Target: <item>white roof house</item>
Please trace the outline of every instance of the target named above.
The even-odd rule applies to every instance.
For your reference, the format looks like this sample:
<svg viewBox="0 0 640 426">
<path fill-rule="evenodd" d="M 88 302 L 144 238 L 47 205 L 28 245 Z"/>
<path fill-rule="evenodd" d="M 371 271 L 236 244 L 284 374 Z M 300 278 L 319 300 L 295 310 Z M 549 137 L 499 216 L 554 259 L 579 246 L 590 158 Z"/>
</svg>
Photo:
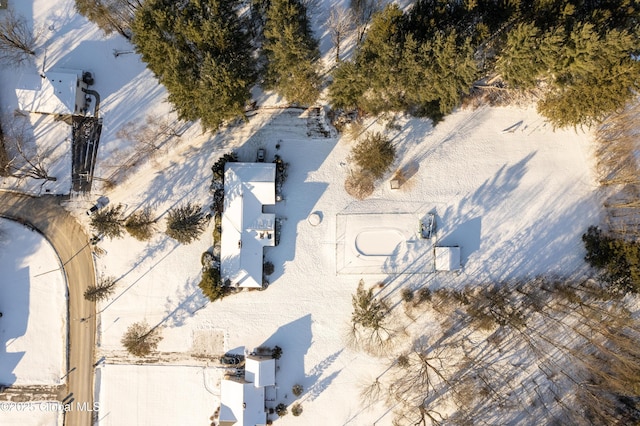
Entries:
<svg viewBox="0 0 640 426">
<path fill-rule="evenodd" d="M 49 114 L 65 114 L 78 115 L 84 113 L 86 94 L 81 90 L 88 88 L 82 79 L 82 71 L 75 70 L 48 71 L 44 76 L 36 74 L 24 74 L 19 81 L 16 91 L 19 109 L 24 111 Z"/>
<path fill-rule="evenodd" d="M 265 386 L 275 386 L 275 358 L 248 355 L 245 362 L 245 379 L 236 377 L 222 379 L 221 385 L 221 404 L 219 418 L 220 426 L 265 426 L 267 419 L 265 407 Z"/>
<path fill-rule="evenodd" d="M 461 269 L 460 252 L 460 246 L 453 246 L 451 247 L 435 247 L 435 271 L 457 271 Z"/>
<path fill-rule="evenodd" d="M 241 378 L 232 378 L 228 379 L 223 379 L 221 383 L 221 404 L 219 418 L 220 426 L 259 426 L 266 425 L 266 414 L 264 400 L 264 388 L 255 386 L 255 385 Z"/>
<path fill-rule="evenodd" d="M 221 250 L 221 276 L 223 282 L 230 281 L 230 285 L 241 287 L 258 288 L 262 287 L 263 259 L 263 247 L 275 245 L 275 214 L 269 213 L 263 213 L 263 205 L 275 205 L 275 177 L 276 165 L 272 163 L 234 163 L 226 163 L 224 179 L 224 209 L 221 223 L 222 227 Z"/>
<path fill-rule="evenodd" d="M 275 386 L 275 359 L 270 356 L 267 357 L 255 355 L 250 355 L 246 357 L 245 364 L 245 380 L 252 382 L 257 386 L 263 387 L 268 386 Z"/>
</svg>

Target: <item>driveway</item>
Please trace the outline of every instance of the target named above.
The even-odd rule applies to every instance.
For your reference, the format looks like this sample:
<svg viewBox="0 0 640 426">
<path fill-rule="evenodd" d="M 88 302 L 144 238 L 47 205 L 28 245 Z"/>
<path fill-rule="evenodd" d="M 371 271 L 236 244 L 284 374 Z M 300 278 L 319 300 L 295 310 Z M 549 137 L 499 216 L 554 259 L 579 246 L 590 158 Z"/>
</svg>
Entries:
<svg viewBox="0 0 640 426">
<path fill-rule="evenodd" d="M 74 217 L 60 206 L 61 197 L 52 196 L 34 197 L 4 191 L 0 191 L 0 215 L 29 223 L 43 234 L 52 245 L 62 261 L 68 284 L 68 366 L 67 382 L 68 392 L 73 394 L 72 411 L 66 412 L 64 422 L 65 426 L 90 426 L 92 422 L 92 412 L 87 410 L 93 408 L 93 363 L 95 344 L 95 304 L 85 300 L 83 294 L 88 285 L 95 285 L 95 274 L 92 256 L 87 236 Z M 89 320 L 81 321 L 82 317 Z"/>
</svg>

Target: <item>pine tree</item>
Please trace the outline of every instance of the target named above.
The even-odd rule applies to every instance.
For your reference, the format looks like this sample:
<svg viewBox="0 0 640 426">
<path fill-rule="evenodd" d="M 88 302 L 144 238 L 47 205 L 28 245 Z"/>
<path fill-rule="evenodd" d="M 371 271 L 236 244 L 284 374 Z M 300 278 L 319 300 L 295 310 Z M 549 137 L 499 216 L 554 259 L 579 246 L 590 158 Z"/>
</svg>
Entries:
<svg viewBox="0 0 640 426">
<path fill-rule="evenodd" d="M 180 118 L 187 120 L 200 120 L 204 129 L 218 129 L 224 122 L 244 115 L 244 106 L 250 98 L 250 90 L 255 80 L 255 62 L 251 56 L 251 47 L 244 27 L 245 23 L 238 16 L 239 1 L 206 0 L 185 2 L 169 0 L 146 0 L 136 13 L 132 27 L 136 49 L 169 93 L 169 100 L 175 106 Z"/>
<path fill-rule="evenodd" d="M 363 95 L 368 86 L 357 65 L 352 61 L 347 60 L 340 63 L 335 69 L 332 74 L 333 78 L 333 82 L 329 87 L 329 97 L 331 105 L 335 109 L 353 110 L 357 108 L 360 99 Z"/>
<path fill-rule="evenodd" d="M 208 268 L 204 270 L 203 269 L 201 281 L 198 285 L 201 290 L 206 297 L 212 302 L 222 298 L 227 294 L 227 289 L 223 285 L 221 281 L 220 274 L 220 270 L 213 268 Z"/>
<path fill-rule="evenodd" d="M 131 39 L 131 24 L 136 10 L 142 6 L 142 0 L 75 0 L 75 7 L 77 12 L 93 22 L 108 35 L 116 31 L 127 39 Z"/>
<path fill-rule="evenodd" d="M 177 207 L 169 211 L 167 219 L 167 223 L 166 234 L 170 237 L 183 244 L 188 244 L 197 239 L 206 228 L 208 220 L 205 216 L 200 205 L 188 203 L 185 205 Z"/>
<path fill-rule="evenodd" d="M 116 279 L 113 277 L 108 277 L 104 278 L 101 278 L 95 286 L 94 285 L 88 286 L 84 293 L 84 299 L 95 302 L 103 300 L 110 296 L 115 292 L 114 288 L 116 284 Z"/>
<path fill-rule="evenodd" d="M 402 33 L 403 14 L 397 5 L 392 3 L 388 5 L 381 11 L 374 14 L 362 45 L 356 56 L 356 65 L 367 83 L 368 90 L 360 97 L 359 106 L 365 110 L 374 114 L 386 111 L 402 109 L 403 105 L 402 100 L 404 92 L 399 71 L 401 64 L 401 54 L 403 38 Z"/>
<path fill-rule="evenodd" d="M 457 35 L 454 31 L 445 36 L 440 34 L 430 43 L 432 59 L 429 63 L 428 73 L 431 77 L 431 84 L 425 84 L 432 89 L 435 97 L 438 102 L 441 114 L 449 114 L 460 102 L 462 95 L 467 94 L 478 75 L 477 65 L 473 57 L 473 50 L 471 46 L 470 39 L 466 39 L 459 47 L 457 43 Z"/>
<path fill-rule="evenodd" d="M 317 70 L 317 61 L 319 57 L 318 43 L 313 37 L 307 13 L 306 8 L 300 0 L 272 0 L 267 12 L 267 20 L 264 31 L 265 41 L 263 48 L 267 58 L 266 86 L 273 89 L 290 102 L 302 105 L 312 105 L 319 95 L 321 79 Z"/>
<path fill-rule="evenodd" d="M 127 330 L 121 340 L 122 344 L 129 353 L 136 356 L 143 357 L 148 355 L 157 348 L 158 343 L 162 340 L 159 329 L 156 327 L 150 328 L 146 322 L 138 322 L 131 325 Z"/>
<path fill-rule="evenodd" d="M 508 33 L 506 43 L 496 64 L 496 68 L 502 77 L 510 86 L 520 89 L 527 89 L 535 87 L 540 77 L 549 70 L 549 62 L 553 62 L 557 55 L 550 55 L 549 52 L 543 52 L 541 48 L 541 44 L 542 32 L 532 23 L 521 23 Z M 554 40 L 555 44 L 561 41 L 557 38 L 545 37 L 546 44 Z"/>
<path fill-rule="evenodd" d="M 602 36 L 592 24 L 586 23 L 577 25 L 569 34 L 554 65 L 552 89 L 538 105 L 539 112 L 549 119 L 555 127 L 590 125 L 602 119 L 609 113 L 623 107 L 631 99 L 636 95 L 640 85 L 640 63 L 631 56 L 637 50 L 638 36 L 625 31 L 617 30 L 609 30 Z"/>
<path fill-rule="evenodd" d="M 395 149 L 389 140 L 382 134 L 377 132 L 368 134 L 364 140 L 356 145 L 352 150 L 351 154 L 351 158 L 361 171 L 371 173 L 375 179 L 381 178 L 388 170 L 395 158 Z"/>
<path fill-rule="evenodd" d="M 150 208 L 145 208 L 134 213 L 127 219 L 124 226 L 127 232 L 132 236 L 140 241 L 147 241 L 153 236 L 155 220 L 152 217 L 152 212 Z"/>
<path fill-rule="evenodd" d="M 90 225 L 97 234 L 102 234 L 106 237 L 111 238 L 117 238 L 122 236 L 124 232 L 123 230 L 124 220 L 122 216 L 123 208 L 122 203 L 115 206 L 108 206 L 97 211 L 91 216 Z"/>
<path fill-rule="evenodd" d="M 352 319 L 353 327 L 359 326 L 375 330 L 384 328 L 384 324 L 388 311 L 386 304 L 374 298 L 372 289 L 365 290 L 363 280 L 360 280 L 356 293 L 352 298 L 352 307 L 353 305 Z"/>
</svg>

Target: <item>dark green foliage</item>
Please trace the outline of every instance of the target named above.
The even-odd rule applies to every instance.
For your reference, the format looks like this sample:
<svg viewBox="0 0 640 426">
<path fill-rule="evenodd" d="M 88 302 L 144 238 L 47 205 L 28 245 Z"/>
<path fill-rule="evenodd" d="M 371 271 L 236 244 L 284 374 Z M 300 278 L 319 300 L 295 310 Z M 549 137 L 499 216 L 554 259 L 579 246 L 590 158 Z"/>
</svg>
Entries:
<svg viewBox="0 0 640 426">
<path fill-rule="evenodd" d="M 222 298 L 228 294 L 229 289 L 222 284 L 220 276 L 220 270 L 215 268 L 205 268 L 202 273 L 202 278 L 199 284 L 199 286 L 205 296 L 212 302 Z"/>
<path fill-rule="evenodd" d="M 265 81 L 268 88 L 273 89 L 290 102 L 302 105 L 312 105 L 319 95 L 320 85 L 320 77 L 317 70 L 317 61 L 319 57 L 318 42 L 313 38 L 305 5 L 300 0 L 271 0 L 267 12 L 267 19 L 264 30 L 265 41 L 263 47 L 268 61 Z"/>
<path fill-rule="evenodd" d="M 116 31 L 127 39 L 131 39 L 131 25 L 135 12 L 142 4 L 142 0 L 75 0 L 75 7 L 77 12 L 96 24 L 102 30 L 108 35 Z"/>
<path fill-rule="evenodd" d="M 231 162 L 238 162 L 237 154 L 232 152 L 233 153 L 226 153 L 221 156 L 214 164 L 211 168 L 213 175 L 213 181 L 215 183 L 223 183 L 226 163 Z M 212 182 L 212 187 L 214 186 Z"/>
<path fill-rule="evenodd" d="M 153 236 L 155 220 L 152 217 L 153 214 L 150 208 L 145 208 L 134 213 L 127 219 L 124 226 L 128 233 L 135 238 L 141 241 L 147 241 Z"/>
<path fill-rule="evenodd" d="M 357 65 L 351 61 L 342 61 L 333 72 L 333 82 L 329 87 L 329 96 L 332 106 L 336 109 L 352 110 L 358 107 L 359 101 L 367 88 L 367 80 L 361 73 Z"/>
<path fill-rule="evenodd" d="M 208 221 L 204 214 L 200 205 L 188 203 L 186 205 L 180 206 L 172 209 L 168 212 L 166 234 L 170 237 L 183 244 L 188 244 L 197 239 L 205 229 Z"/>
<path fill-rule="evenodd" d="M 539 105 L 539 111 L 550 120 L 555 127 L 589 125 L 604 118 L 609 113 L 621 108 L 636 95 L 640 85 L 640 62 L 631 58 L 631 54 L 637 51 L 639 40 L 637 36 L 626 31 L 612 30 L 602 34 L 591 23 L 576 25 L 566 38 L 554 63 L 551 78 L 554 88 Z"/>
<path fill-rule="evenodd" d="M 84 299 L 95 302 L 98 301 L 103 300 L 110 296 L 114 293 L 114 288 L 116 284 L 116 281 L 114 277 L 108 277 L 104 278 L 101 278 L 95 286 L 94 285 L 88 286 L 84 293 Z"/>
<path fill-rule="evenodd" d="M 271 262 L 265 262 L 263 267 L 263 271 L 264 275 L 268 276 L 274 273 L 274 264 Z"/>
<path fill-rule="evenodd" d="M 143 6 L 138 9 L 132 27 L 136 49 L 169 93 L 169 98 L 182 120 L 200 120 L 204 129 L 217 129 L 224 122 L 244 115 L 244 107 L 250 96 L 250 89 L 255 80 L 255 65 L 248 40 L 237 12 L 239 5 L 238 1 L 207 0 L 182 2 L 171 0 L 146 0 Z"/>
<path fill-rule="evenodd" d="M 600 229 L 592 226 L 588 230 L 582 237 L 587 253 L 584 259 L 592 266 L 602 269 L 605 273 L 605 278 L 614 290 L 620 291 L 624 293 L 640 293 L 640 245 L 638 242 L 612 238 L 602 233 Z"/>
<path fill-rule="evenodd" d="M 273 359 L 280 359 L 282 355 L 282 348 L 276 345 L 273 349 L 272 351 L 272 355 Z"/>
<path fill-rule="evenodd" d="M 279 403 L 276 407 L 276 412 L 278 416 L 282 417 L 288 414 L 287 406 L 283 403 Z"/>
<path fill-rule="evenodd" d="M 389 140 L 385 136 L 380 133 L 369 133 L 363 141 L 359 143 L 352 149 L 351 158 L 359 168 L 363 172 L 371 173 L 375 179 L 381 178 L 389 169 L 395 158 L 395 149 Z"/>
<path fill-rule="evenodd" d="M 96 234 L 102 234 L 106 237 L 111 238 L 117 238 L 122 236 L 124 232 L 124 220 L 122 216 L 123 207 L 121 203 L 115 206 L 108 206 L 98 210 L 91 216 L 90 225 Z"/>
<path fill-rule="evenodd" d="M 342 63 L 333 72 L 333 83 L 329 90 L 330 102 L 335 109 L 357 109 L 374 114 L 389 111 L 406 111 L 419 116 L 427 116 L 436 121 L 453 110 L 481 75 L 480 70 L 490 76 L 497 72 L 512 89 L 544 89 L 538 110 L 556 127 L 590 125 L 621 107 L 634 96 L 640 86 L 640 61 L 634 60 L 640 41 L 637 27 L 640 16 L 640 3 L 621 0 L 594 2 L 551 0 L 538 2 L 481 0 L 464 2 L 451 0 L 419 0 L 405 13 L 392 3 L 373 16 L 365 37 L 353 60 Z"/>
<path fill-rule="evenodd" d="M 427 115 L 436 120 L 443 114 L 451 112 L 460 101 L 462 95 L 467 94 L 471 86 L 479 75 L 470 38 L 460 38 L 454 29 L 447 34 L 437 33 L 431 40 L 422 40 L 410 33 L 404 31 L 404 17 L 401 10 L 394 4 L 390 4 L 383 10 L 375 14 L 365 38 L 353 62 L 345 61 L 333 72 L 333 83 L 329 90 L 329 97 L 334 108 L 347 109 L 359 108 L 370 113 L 376 114 L 386 111 L 408 110 L 417 115 Z"/>
<path fill-rule="evenodd" d="M 387 306 L 382 302 L 376 299 L 373 295 L 373 289 L 364 290 L 364 282 L 360 279 L 356 293 L 352 298 L 352 304 L 353 308 L 352 317 L 352 322 L 354 327 L 359 326 L 375 330 L 382 329 L 388 310 Z"/>
</svg>

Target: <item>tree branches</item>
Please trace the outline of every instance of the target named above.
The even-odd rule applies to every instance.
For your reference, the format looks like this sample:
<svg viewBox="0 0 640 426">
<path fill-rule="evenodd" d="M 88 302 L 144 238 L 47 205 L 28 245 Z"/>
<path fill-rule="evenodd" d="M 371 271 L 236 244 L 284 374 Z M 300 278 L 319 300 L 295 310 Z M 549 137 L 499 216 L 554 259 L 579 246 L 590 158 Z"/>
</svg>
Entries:
<svg viewBox="0 0 640 426">
<path fill-rule="evenodd" d="M 34 30 L 30 27 L 25 18 L 19 15 L 14 11 L 10 9 L 3 13 L 4 17 L 0 18 L 0 59 L 7 63 L 18 64 L 35 55 L 35 50 L 40 35 L 32 31 Z"/>
</svg>

